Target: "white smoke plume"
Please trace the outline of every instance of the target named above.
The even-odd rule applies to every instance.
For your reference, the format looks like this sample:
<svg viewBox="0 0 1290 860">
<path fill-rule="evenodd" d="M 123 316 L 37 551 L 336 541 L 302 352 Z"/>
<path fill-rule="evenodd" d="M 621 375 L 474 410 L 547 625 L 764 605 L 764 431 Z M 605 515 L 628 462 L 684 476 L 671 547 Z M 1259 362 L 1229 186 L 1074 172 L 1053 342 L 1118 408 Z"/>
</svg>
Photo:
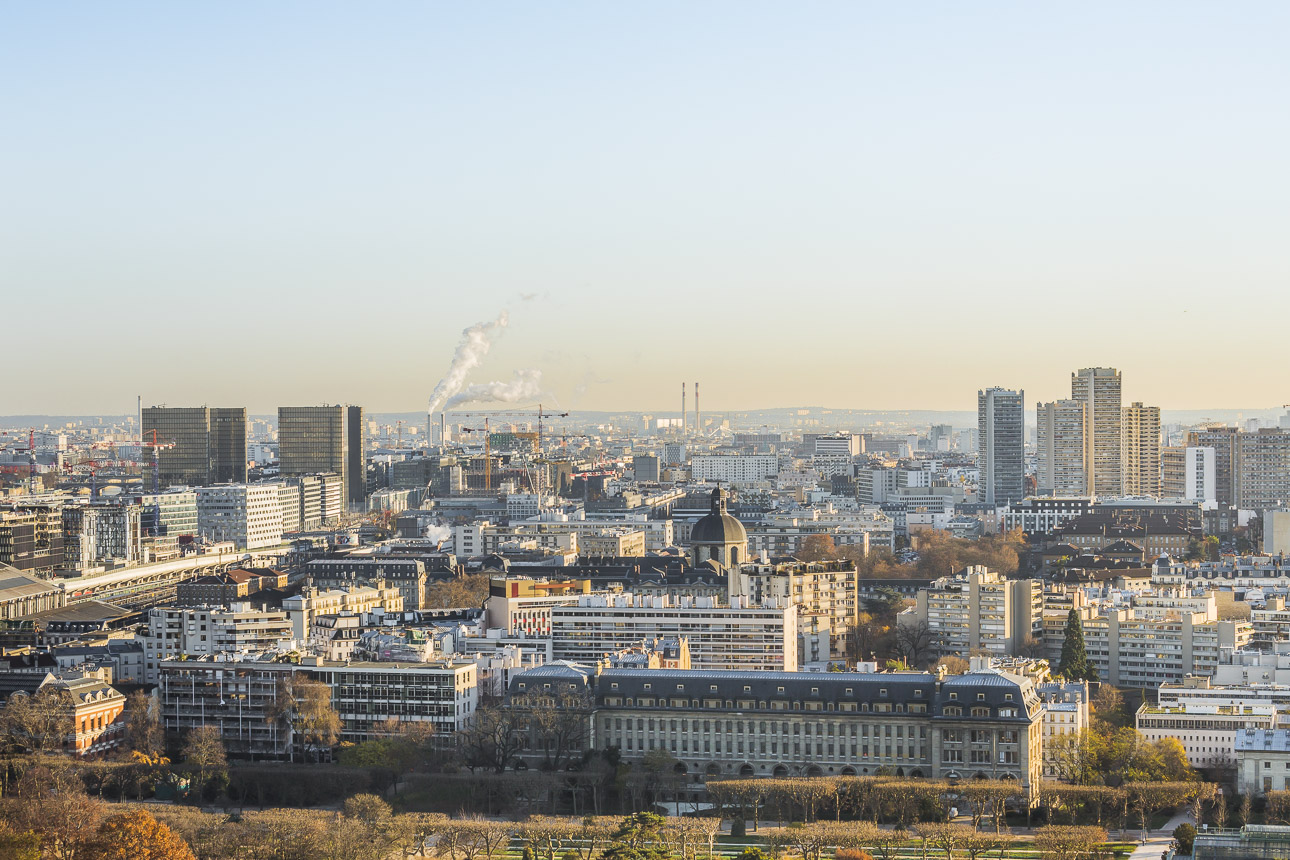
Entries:
<svg viewBox="0 0 1290 860">
<path fill-rule="evenodd" d="M 449 409 L 465 403 L 476 402 L 506 402 L 511 403 L 536 399 L 542 395 L 541 372 L 535 369 L 515 370 L 513 380 L 471 384 L 448 399 L 444 408 Z"/>
<path fill-rule="evenodd" d="M 504 309 L 495 320 L 478 323 L 464 330 L 462 339 L 457 348 L 448 371 L 435 387 L 429 400 L 428 415 L 439 411 L 445 402 L 462 390 L 468 374 L 480 364 L 491 346 L 492 342 L 508 325 L 508 314 Z"/>
</svg>

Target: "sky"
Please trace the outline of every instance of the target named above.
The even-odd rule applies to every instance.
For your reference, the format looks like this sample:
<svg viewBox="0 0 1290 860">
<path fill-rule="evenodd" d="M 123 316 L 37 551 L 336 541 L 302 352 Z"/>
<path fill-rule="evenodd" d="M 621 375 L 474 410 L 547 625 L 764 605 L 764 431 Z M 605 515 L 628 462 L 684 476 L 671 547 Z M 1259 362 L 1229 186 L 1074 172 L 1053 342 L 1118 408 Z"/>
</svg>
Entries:
<svg viewBox="0 0 1290 860">
<path fill-rule="evenodd" d="M 1290 305 L 1290 110 L 1289 4 L 1281 2 L 897 3 L 884 2 L 340 3 L 10 3 L 0 11 L 0 348 L 0 413 L 132 413 L 136 394 L 147 404 L 249 406 L 351 402 L 379 412 L 423 409 L 466 327 L 509 311 L 509 324 L 468 382 L 509 379 L 515 370 L 541 370 L 545 401 L 568 409 L 676 410 L 680 381 L 702 381 L 704 412 L 796 405 L 881 409 L 973 409 L 979 387 L 1025 388 L 1028 404 L 1068 395 L 1072 369 L 1112 365 L 1124 371 L 1124 397 L 1172 409 L 1266 407 L 1290 401 L 1279 344 Z"/>
</svg>

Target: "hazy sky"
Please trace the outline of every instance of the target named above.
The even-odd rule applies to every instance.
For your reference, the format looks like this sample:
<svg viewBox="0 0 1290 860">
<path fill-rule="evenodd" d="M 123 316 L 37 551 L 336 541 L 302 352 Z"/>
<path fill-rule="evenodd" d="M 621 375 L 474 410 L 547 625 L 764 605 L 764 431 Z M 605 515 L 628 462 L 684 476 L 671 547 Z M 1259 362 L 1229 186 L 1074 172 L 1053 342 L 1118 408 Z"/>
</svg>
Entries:
<svg viewBox="0 0 1290 860">
<path fill-rule="evenodd" d="M 705 411 L 796 404 L 973 409 L 979 386 L 1024 387 L 1029 405 L 1067 394 L 1072 368 L 1113 364 L 1125 372 L 1125 397 L 1171 408 L 1267 406 L 1289 401 L 1282 342 L 1290 303 L 1289 3 L 920 3 L 864 2 L 311 3 L 7 3 L 0 17 L 0 325 L 5 361 L 0 412 L 132 412 L 136 393 L 147 403 L 241 405 L 266 413 L 279 403 L 356 402 L 378 411 L 422 409 L 465 327 L 509 307 L 512 323 L 471 382 L 508 378 L 516 368 L 537 368 L 563 407 L 675 409 L 680 381 L 702 380 Z"/>
</svg>

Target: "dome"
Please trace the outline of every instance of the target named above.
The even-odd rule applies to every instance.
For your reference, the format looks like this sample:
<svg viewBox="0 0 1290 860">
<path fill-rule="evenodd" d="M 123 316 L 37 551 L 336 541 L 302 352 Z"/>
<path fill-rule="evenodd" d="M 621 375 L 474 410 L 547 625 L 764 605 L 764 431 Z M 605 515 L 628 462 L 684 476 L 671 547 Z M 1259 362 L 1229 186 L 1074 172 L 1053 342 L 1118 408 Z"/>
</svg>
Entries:
<svg viewBox="0 0 1290 860">
<path fill-rule="evenodd" d="M 746 529 L 740 521 L 727 513 L 723 492 L 718 488 L 712 493 L 712 509 L 711 513 L 697 520 L 692 528 L 690 539 L 692 544 L 745 544 L 748 540 Z"/>
</svg>

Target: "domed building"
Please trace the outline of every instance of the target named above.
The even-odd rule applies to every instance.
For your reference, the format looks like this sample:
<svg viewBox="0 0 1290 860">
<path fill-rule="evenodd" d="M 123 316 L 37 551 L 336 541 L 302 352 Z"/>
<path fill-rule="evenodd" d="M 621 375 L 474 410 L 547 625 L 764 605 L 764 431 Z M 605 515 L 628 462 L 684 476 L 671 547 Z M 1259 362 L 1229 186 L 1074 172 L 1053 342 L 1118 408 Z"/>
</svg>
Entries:
<svg viewBox="0 0 1290 860">
<path fill-rule="evenodd" d="M 743 524 L 727 512 L 726 497 L 719 486 L 712 494 L 711 513 L 696 521 L 691 532 L 691 562 L 695 568 L 712 561 L 723 569 L 746 562 L 748 558 L 748 536 Z"/>
</svg>

